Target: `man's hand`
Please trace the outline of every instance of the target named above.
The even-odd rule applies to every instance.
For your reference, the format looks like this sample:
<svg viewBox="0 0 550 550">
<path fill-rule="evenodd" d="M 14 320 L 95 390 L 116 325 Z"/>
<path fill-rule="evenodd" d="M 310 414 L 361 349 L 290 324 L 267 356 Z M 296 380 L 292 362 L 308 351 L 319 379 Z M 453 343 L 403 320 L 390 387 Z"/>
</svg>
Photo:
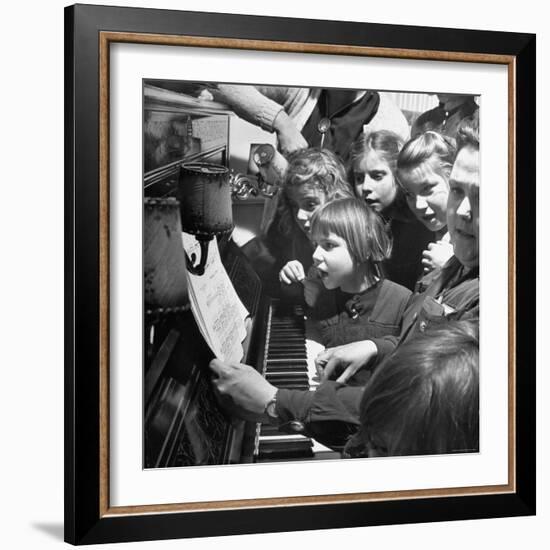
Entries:
<svg viewBox="0 0 550 550">
<path fill-rule="evenodd" d="M 292 120 L 283 109 L 277 115 L 273 122 L 273 126 L 278 138 L 278 145 L 279 149 L 285 156 L 296 151 L 307 148 L 308 144 L 307 142 Z"/>
<path fill-rule="evenodd" d="M 449 259 L 453 255 L 454 251 L 453 245 L 449 242 L 440 240 L 434 243 L 430 243 L 427 248 L 422 254 L 422 262 L 424 273 L 427 273 L 438 267 L 442 267 Z"/>
<path fill-rule="evenodd" d="M 216 376 L 213 381 L 214 387 L 219 395 L 222 406 L 229 412 L 245 420 L 260 422 L 264 417 L 265 407 L 277 392 L 277 388 L 271 385 L 260 373 L 250 366 L 243 364 L 233 364 L 229 365 L 217 359 L 213 359 L 210 363 L 210 368 Z"/>
<path fill-rule="evenodd" d="M 315 360 L 316 369 L 322 381 L 337 377 L 336 381 L 340 383 L 345 383 L 361 368 L 369 363 L 370 360 L 377 355 L 377 349 L 375 343 L 369 340 L 364 340 L 340 346 L 334 348 L 330 348 L 320 353 Z"/>
<path fill-rule="evenodd" d="M 304 269 L 301 263 L 297 260 L 291 260 L 285 264 L 279 273 L 279 280 L 283 283 L 290 285 L 291 284 L 301 282 L 305 279 Z"/>
</svg>

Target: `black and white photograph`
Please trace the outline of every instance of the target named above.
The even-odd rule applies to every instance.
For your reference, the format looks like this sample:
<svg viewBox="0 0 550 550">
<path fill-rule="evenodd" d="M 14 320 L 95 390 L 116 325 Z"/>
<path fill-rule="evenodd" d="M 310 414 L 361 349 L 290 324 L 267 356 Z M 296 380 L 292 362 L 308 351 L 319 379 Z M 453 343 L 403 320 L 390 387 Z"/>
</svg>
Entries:
<svg viewBox="0 0 550 550">
<path fill-rule="evenodd" d="M 535 514 L 534 371 L 528 367 L 534 356 L 534 257 L 525 244 L 533 238 L 534 196 L 525 182 L 534 181 L 535 105 L 535 38 L 533 34 L 400 24 L 308 19 L 139 8 L 77 5 L 66 9 L 66 241 L 65 482 L 67 540 L 75 544 L 324 530 Z"/>
<path fill-rule="evenodd" d="M 480 143 L 480 96 L 442 88 L 420 92 L 153 79 L 143 79 L 143 469 L 286 462 L 480 453 L 479 327 L 480 307 L 479 287 L 480 163 L 484 150 Z"/>
</svg>

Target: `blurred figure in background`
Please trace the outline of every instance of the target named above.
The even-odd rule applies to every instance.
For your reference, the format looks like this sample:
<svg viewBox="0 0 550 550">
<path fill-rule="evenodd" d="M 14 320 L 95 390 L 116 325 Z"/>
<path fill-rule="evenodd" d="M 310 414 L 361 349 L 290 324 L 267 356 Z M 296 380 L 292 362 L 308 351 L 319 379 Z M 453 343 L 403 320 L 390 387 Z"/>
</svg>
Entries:
<svg viewBox="0 0 550 550">
<path fill-rule="evenodd" d="M 438 106 L 421 114 L 413 124 L 411 131 L 411 137 L 414 138 L 427 131 L 435 131 L 443 135 L 456 138 L 458 132 L 462 126 L 467 126 L 479 132 L 479 107 L 472 95 L 446 94 L 437 94 L 439 101 Z"/>
</svg>

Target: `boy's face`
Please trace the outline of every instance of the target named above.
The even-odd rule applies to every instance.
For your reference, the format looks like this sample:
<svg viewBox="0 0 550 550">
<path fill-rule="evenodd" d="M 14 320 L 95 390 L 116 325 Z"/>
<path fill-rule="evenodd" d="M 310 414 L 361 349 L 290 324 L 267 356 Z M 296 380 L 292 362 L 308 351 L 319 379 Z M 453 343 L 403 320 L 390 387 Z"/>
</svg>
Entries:
<svg viewBox="0 0 550 550">
<path fill-rule="evenodd" d="M 303 184 L 305 185 L 290 187 L 286 189 L 286 193 L 292 207 L 295 218 L 301 230 L 307 235 L 309 235 L 310 227 L 310 220 L 316 209 L 323 205 L 326 201 L 326 196 L 323 190 L 314 185 Z"/>
</svg>

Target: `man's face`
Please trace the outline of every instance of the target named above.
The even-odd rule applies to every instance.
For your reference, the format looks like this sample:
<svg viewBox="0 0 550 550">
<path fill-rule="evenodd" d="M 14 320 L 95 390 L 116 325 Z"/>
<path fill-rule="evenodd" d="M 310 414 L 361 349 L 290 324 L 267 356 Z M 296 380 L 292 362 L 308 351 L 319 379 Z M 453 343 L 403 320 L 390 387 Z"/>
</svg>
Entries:
<svg viewBox="0 0 550 550">
<path fill-rule="evenodd" d="M 465 267 L 471 268 L 479 266 L 479 151 L 467 145 L 457 155 L 450 177 L 449 185 L 450 189 L 447 207 L 447 224 L 456 257 Z"/>
</svg>

